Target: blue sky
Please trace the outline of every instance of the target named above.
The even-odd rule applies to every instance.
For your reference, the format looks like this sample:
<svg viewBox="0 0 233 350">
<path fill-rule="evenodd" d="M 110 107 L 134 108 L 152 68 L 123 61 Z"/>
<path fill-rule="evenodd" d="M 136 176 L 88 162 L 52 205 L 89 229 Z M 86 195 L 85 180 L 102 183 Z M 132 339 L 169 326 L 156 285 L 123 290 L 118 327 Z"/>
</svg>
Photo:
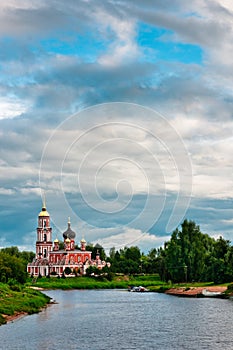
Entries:
<svg viewBox="0 0 233 350">
<path fill-rule="evenodd" d="M 233 241 L 232 179 L 233 97 L 232 75 L 233 33 L 231 0 L 195 0 L 190 3 L 181 0 L 169 1 L 135 1 L 94 0 L 8 1 L 3 0 L 0 5 L 0 220 L 0 247 L 18 245 L 21 249 L 34 250 L 36 236 L 37 216 L 41 208 L 41 190 L 46 191 L 47 207 L 52 217 L 54 237 L 61 238 L 69 215 L 78 240 L 84 237 L 94 243 L 98 242 L 106 248 L 135 244 L 145 251 L 162 245 L 169 238 L 172 231 L 185 217 L 196 221 L 204 232 L 214 237 L 221 236 Z"/>
</svg>

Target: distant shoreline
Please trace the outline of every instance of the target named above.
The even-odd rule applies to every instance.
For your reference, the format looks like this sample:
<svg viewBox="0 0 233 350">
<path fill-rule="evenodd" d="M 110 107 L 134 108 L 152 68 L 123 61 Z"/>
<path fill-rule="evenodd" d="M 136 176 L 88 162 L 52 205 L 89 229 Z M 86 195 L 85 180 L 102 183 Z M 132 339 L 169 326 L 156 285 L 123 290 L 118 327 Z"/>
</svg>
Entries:
<svg viewBox="0 0 233 350">
<path fill-rule="evenodd" d="M 228 289 L 227 288 L 226 286 L 210 286 L 206 287 L 192 287 L 188 288 L 182 287 L 171 288 L 165 291 L 165 294 L 174 295 L 174 296 L 191 297 L 199 297 L 197 296 L 205 297 L 204 293 L 206 290 L 209 294 L 210 293 L 209 297 L 211 296 L 211 293 L 213 293 L 212 297 L 222 297 L 226 295 L 222 294 Z M 217 294 L 217 293 L 221 293 L 221 294 Z M 216 293 L 216 295 L 213 294 Z"/>
</svg>

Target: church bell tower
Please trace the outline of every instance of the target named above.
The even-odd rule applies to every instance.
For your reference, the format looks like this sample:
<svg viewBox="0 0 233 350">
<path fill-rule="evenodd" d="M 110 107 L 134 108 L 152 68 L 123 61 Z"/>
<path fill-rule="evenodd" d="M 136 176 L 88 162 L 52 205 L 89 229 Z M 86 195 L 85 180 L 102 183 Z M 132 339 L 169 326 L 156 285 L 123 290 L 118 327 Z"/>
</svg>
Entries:
<svg viewBox="0 0 233 350">
<path fill-rule="evenodd" d="M 48 257 L 48 253 L 53 250 L 52 249 L 52 244 L 53 246 L 52 239 L 52 229 L 50 226 L 50 216 L 46 209 L 45 200 L 44 200 L 41 212 L 39 213 L 38 218 L 37 238 L 36 245 L 36 258 L 39 259 L 47 259 Z"/>
</svg>

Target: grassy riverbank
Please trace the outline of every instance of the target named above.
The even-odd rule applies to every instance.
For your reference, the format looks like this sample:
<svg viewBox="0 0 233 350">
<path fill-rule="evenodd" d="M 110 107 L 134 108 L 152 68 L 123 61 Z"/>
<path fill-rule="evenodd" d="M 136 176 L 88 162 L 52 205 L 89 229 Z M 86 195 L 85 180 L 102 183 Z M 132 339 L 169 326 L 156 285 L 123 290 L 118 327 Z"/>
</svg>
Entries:
<svg viewBox="0 0 233 350">
<path fill-rule="evenodd" d="M 65 290 L 70 289 L 127 289 L 128 287 L 133 285 L 138 286 L 140 285 L 147 288 L 153 292 L 164 292 L 172 288 L 180 289 L 181 288 L 185 289 L 206 288 L 214 286 L 214 282 L 190 283 L 182 283 L 178 284 L 166 283 L 160 280 L 159 275 L 156 274 L 152 275 L 117 275 L 113 276 L 110 280 L 102 276 L 96 277 L 76 277 L 68 278 L 70 277 L 62 278 L 51 277 L 49 278 L 44 277 L 42 278 L 38 278 L 35 283 L 31 278 L 28 282 L 29 285 L 45 289 L 61 289 Z"/>
<path fill-rule="evenodd" d="M 33 283 L 33 279 L 29 282 L 31 286 L 34 286 L 46 289 L 64 289 L 62 290 L 71 289 L 123 289 L 128 288 L 129 285 L 142 285 L 145 287 L 151 287 L 157 291 L 161 288 L 166 288 L 170 287 L 160 280 L 158 275 L 151 275 L 129 276 L 117 275 L 109 280 L 103 276 L 95 277 L 76 277 L 68 278 L 70 277 L 62 278 L 51 277 L 49 278 L 44 277 L 42 278 L 38 278 L 36 282 Z"/>
<path fill-rule="evenodd" d="M 5 324 L 7 321 L 24 314 L 32 314 L 38 312 L 50 302 L 50 298 L 39 291 L 26 287 L 20 285 L 16 285 L 10 286 L 6 284 L 0 283 L 0 325 Z"/>
</svg>

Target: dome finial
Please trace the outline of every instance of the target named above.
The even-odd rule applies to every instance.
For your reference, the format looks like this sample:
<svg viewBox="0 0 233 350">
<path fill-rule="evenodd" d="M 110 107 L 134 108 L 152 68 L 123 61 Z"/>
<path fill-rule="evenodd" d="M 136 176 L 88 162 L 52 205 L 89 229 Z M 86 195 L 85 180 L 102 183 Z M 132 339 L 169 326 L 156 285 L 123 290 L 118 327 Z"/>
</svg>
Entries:
<svg viewBox="0 0 233 350">
<path fill-rule="evenodd" d="M 46 209 L 46 202 L 45 191 L 43 191 L 42 194 L 42 201 L 43 205 L 42 203 L 42 209 Z"/>
<path fill-rule="evenodd" d="M 71 224 L 70 219 L 70 217 L 68 217 L 68 224 Z"/>
<path fill-rule="evenodd" d="M 42 209 L 40 213 L 39 212 L 39 216 L 49 216 L 49 212 L 48 214 L 46 207 L 45 192 L 46 191 L 42 190 Z"/>
</svg>

